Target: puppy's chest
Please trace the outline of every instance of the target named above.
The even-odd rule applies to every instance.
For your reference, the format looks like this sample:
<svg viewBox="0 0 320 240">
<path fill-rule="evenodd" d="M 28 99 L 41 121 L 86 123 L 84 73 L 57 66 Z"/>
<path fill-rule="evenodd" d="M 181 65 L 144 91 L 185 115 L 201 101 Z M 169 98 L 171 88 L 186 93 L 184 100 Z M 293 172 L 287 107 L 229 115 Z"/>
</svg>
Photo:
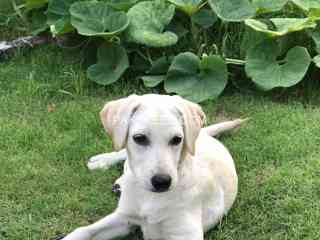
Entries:
<svg viewBox="0 0 320 240">
<path fill-rule="evenodd" d="M 131 220 L 135 224 L 147 226 L 152 226 L 162 222 L 168 219 L 171 219 L 183 212 L 188 211 L 188 209 L 195 207 L 198 201 L 190 191 L 189 192 L 183 193 L 184 192 L 176 193 L 174 192 L 161 194 L 147 193 L 142 193 L 136 192 L 127 196 L 123 193 L 124 201 L 120 200 L 119 207 L 123 209 L 129 215 Z"/>
<path fill-rule="evenodd" d="M 165 220 L 171 217 L 179 212 L 184 211 L 190 206 L 190 202 L 182 196 L 179 196 L 175 194 L 166 194 L 166 196 L 156 196 L 160 194 L 155 195 L 147 196 L 138 203 L 137 210 L 137 214 L 146 225 L 151 225 L 156 224 Z"/>
<path fill-rule="evenodd" d="M 132 220 L 134 221 L 133 223 L 140 226 L 145 240 L 167 240 L 163 237 L 169 235 L 171 230 L 164 226 L 168 226 L 167 222 L 171 222 L 177 216 L 182 215 L 182 213 L 190 208 L 188 201 L 181 201 L 181 198 L 176 199 L 174 198 L 162 199 L 157 196 L 148 197 L 146 198 L 141 198 L 139 202 L 136 207 L 134 216 Z"/>
</svg>

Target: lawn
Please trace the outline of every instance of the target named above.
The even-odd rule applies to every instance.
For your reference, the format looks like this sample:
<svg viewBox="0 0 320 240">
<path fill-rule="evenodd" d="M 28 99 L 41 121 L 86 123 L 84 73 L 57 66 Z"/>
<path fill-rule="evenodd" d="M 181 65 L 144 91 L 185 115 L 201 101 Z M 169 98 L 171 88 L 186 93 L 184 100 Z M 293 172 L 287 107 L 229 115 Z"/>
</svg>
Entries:
<svg viewBox="0 0 320 240">
<path fill-rule="evenodd" d="M 111 191 L 112 182 L 121 174 L 121 166 L 116 166 L 107 171 L 89 172 L 86 167 L 86 162 L 89 157 L 95 154 L 112 150 L 110 139 L 105 134 L 99 120 L 98 113 L 105 102 L 134 93 L 144 93 L 149 92 L 137 81 L 125 82 L 121 81 L 108 88 L 99 87 L 86 79 L 84 70 L 77 61 L 79 53 L 69 51 L 53 46 L 45 46 L 29 51 L 17 52 L 10 60 L 0 61 L 0 240 L 47 240 L 97 220 L 111 212 L 116 206 L 117 199 Z M 250 117 L 251 119 L 244 127 L 235 133 L 224 136 L 221 140 L 230 150 L 235 160 L 239 176 L 239 193 L 236 203 L 227 217 L 214 229 L 206 235 L 206 239 L 229 240 L 263 240 L 268 239 L 313 240 L 320 239 L 320 189 L 320 133 L 319 85 L 303 84 L 284 93 L 279 91 L 265 95 L 243 87 L 238 88 L 230 87 L 219 100 L 205 102 L 202 106 L 207 114 L 209 123 L 237 117 Z M 125 239 L 141 239 L 138 235 L 133 235 Z"/>
</svg>

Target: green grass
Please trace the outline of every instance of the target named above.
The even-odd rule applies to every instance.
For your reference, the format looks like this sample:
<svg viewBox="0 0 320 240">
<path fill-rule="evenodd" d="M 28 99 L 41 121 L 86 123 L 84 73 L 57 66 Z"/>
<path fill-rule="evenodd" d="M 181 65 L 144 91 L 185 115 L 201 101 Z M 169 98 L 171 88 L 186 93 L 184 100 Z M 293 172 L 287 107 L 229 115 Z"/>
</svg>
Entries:
<svg viewBox="0 0 320 240">
<path fill-rule="evenodd" d="M 0 42 L 3 41 L 9 41 L 28 34 L 27 32 L 28 28 L 28 25 L 25 18 L 22 13 L 21 11 L 19 16 L 18 12 L 15 11 L 12 3 L 15 2 L 17 6 L 20 4 L 22 4 L 23 0 L 0 0 Z"/>
<path fill-rule="evenodd" d="M 137 81 L 121 82 L 105 89 L 95 85 L 86 79 L 85 72 L 75 60 L 80 59 L 77 53 L 46 46 L 29 52 L 25 51 L 16 54 L 10 61 L 0 63 L 0 240 L 49 239 L 62 233 L 66 233 L 79 226 L 88 224 L 112 212 L 118 200 L 111 192 L 112 183 L 121 174 L 121 166 L 116 166 L 106 172 L 89 172 L 85 165 L 87 159 L 94 154 L 112 150 L 110 140 L 106 137 L 98 118 L 98 112 L 106 101 L 125 96 L 132 93 L 143 93 L 148 92 Z M 248 89 L 248 81 L 239 79 L 241 71 L 235 70 L 230 77 L 237 90 L 231 87 L 216 101 L 208 101 L 203 106 L 208 116 L 209 123 L 228 118 L 250 117 L 251 121 L 237 133 L 223 137 L 222 141 L 227 145 L 235 159 L 239 176 L 239 193 L 236 203 L 228 216 L 214 229 L 207 235 L 206 239 L 225 239 L 231 240 L 259 239 L 294 239 L 319 239 L 320 211 L 320 179 L 319 126 L 320 112 L 319 108 L 320 98 L 318 91 L 320 83 L 315 81 L 319 72 L 308 75 L 306 80 L 298 86 L 285 92 L 276 91 L 264 96 Z M 7 24 L 0 26 L 0 40 L 9 40 L 26 33 L 25 21 L 13 16 L 10 0 L 0 1 L 0 25 L 3 19 L 9 20 Z M 236 25 L 226 37 L 228 56 L 238 56 L 239 44 L 238 34 L 239 30 Z M 142 239 L 137 235 L 133 235 L 125 239 Z"/>
<path fill-rule="evenodd" d="M 85 78 L 85 72 L 74 59 L 79 59 L 74 54 L 54 47 L 35 48 L 32 52 L 20 52 L 9 61 L 0 62 L 0 232 L 0 240 L 46 240 L 62 233 L 66 233 L 79 226 L 88 224 L 108 214 L 115 208 L 117 199 L 111 192 L 112 182 L 120 175 L 121 167 L 117 166 L 105 172 L 89 172 L 85 165 L 87 159 L 94 154 L 112 150 L 110 140 L 106 137 L 98 118 L 98 113 L 105 101 L 135 93 L 147 92 L 136 81 L 118 83 L 105 89 L 94 85 Z M 208 116 L 209 122 L 227 118 L 250 117 L 251 121 L 237 133 L 221 138 L 235 158 L 240 181 L 238 198 L 229 215 L 213 230 L 207 235 L 207 239 L 248 240 L 281 239 L 300 240 L 319 239 L 320 211 L 320 155 L 319 151 L 320 139 L 320 111 L 318 107 L 319 99 L 316 89 L 301 92 L 300 87 L 279 98 L 276 94 L 265 96 L 250 92 L 229 90 L 224 96 L 215 101 L 206 102 L 203 106 Z M 126 239 L 133 239 L 139 237 L 131 236 Z"/>
</svg>

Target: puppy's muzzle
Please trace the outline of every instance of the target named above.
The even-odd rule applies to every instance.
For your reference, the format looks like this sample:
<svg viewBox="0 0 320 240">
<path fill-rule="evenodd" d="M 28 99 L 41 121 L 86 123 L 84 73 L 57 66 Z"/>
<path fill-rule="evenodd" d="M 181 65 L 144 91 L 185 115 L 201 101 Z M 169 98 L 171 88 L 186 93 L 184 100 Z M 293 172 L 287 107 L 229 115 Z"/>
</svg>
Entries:
<svg viewBox="0 0 320 240">
<path fill-rule="evenodd" d="M 164 192 L 168 191 L 171 185 L 171 180 L 172 182 L 171 176 L 170 176 L 166 174 L 155 174 L 151 179 L 151 183 L 154 189 L 153 191 L 156 192 Z"/>
</svg>

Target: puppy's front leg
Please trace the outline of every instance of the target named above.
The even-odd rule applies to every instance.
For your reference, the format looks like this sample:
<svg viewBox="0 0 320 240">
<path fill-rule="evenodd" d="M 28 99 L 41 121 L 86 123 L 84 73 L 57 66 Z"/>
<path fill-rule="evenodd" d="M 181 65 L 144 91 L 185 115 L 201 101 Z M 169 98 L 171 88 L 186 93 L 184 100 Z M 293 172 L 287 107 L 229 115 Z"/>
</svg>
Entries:
<svg viewBox="0 0 320 240">
<path fill-rule="evenodd" d="M 112 239 L 116 237 L 120 237 L 129 234 L 131 225 L 128 222 L 125 217 L 118 213 L 114 212 L 106 217 L 91 225 L 84 227 L 77 228 L 77 229 L 65 237 L 63 240 L 107 240 Z"/>
<path fill-rule="evenodd" d="M 109 168 L 113 165 L 119 162 L 125 161 L 127 158 L 127 153 L 125 149 L 119 150 L 121 151 L 115 152 L 105 153 L 94 156 L 90 158 L 87 164 L 89 170 L 104 169 L 106 169 L 105 170 Z"/>
<path fill-rule="evenodd" d="M 168 240 L 204 240 L 204 233 L 202 223 L 202 210 L 200 207 L 196 207 L 193 209 L 189 209 L 186 211 L 176 213 L 173 217 L 168 219 L 162 223 L 162 231 L 164 236 L 163 239 Z"/>
<path fill-rule="evenodd" d="M 204 240 L 204 236 L 203 235 L 193 236 L 190 237 L 190 235 L 186 236 L 170 237 L 165 240 Z"/>
<path fill-rule="evenodd" d="M 184 227 L 179 228 L 184 231 L 185 231 L 184 233 L 172 234 L 171 234 L 163 239 L 168 240 L 204 240 L 204 234 L 202 229 L 197 227 L 191 226 L 189 227 L 187 224 L 188 228 L 189 229 L 183 229 Z"/>
</svg>

